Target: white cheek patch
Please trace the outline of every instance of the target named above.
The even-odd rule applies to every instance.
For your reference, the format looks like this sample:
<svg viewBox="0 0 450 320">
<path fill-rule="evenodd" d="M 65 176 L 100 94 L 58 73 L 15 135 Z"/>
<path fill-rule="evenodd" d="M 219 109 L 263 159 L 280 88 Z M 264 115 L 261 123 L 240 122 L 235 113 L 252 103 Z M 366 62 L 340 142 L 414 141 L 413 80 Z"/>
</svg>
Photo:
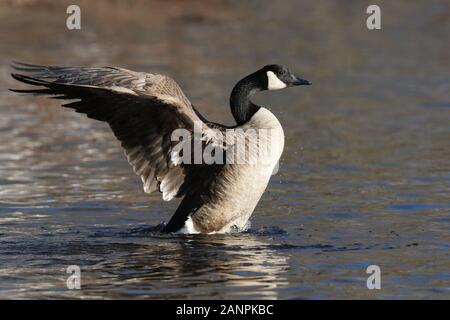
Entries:
<svg viewBox="0 0 450 320">
<path fill-rule="evenodd" d="M 267 71 L 268 85 L 268 90 L 275 90 L 282 89 L 287 87 L 287 85 L 282 81 L 271 71 Z"/>
</svg>

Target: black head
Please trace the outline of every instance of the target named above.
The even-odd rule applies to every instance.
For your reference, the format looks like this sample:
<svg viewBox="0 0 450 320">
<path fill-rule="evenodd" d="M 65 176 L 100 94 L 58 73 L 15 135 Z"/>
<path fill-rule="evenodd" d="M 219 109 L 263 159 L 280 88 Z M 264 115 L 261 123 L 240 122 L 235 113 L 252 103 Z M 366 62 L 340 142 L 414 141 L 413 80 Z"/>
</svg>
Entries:
<svg viewBox="0 0 450 320">
<path fill-rule="evenodd" d="M 265 90 L 275 90 L 282 89 L 288 87 L 302 85 L 311 85 L 312 83 L 299 77 L 292 73 L 285 67 L 277 64 L 267 65 L 260 70 L 261 76 L 265 78 Z"/>
<path fill-rule="evenodd" d="M 311 82 L 300 78 L 292 73 L 286 68 L 280 65 L 274 65 L 268 65 L 247 76 L 239 81 L 234 87 L 230 96 L 230 104 L 233 115 L 238 125 L 244 124 L 248 120 L 261 108 L 250 101 L 251 96 L 255 93 L 262 90 L 275 90 L 293 86 L 304 85 L 311 85 Z"/>
</svg>

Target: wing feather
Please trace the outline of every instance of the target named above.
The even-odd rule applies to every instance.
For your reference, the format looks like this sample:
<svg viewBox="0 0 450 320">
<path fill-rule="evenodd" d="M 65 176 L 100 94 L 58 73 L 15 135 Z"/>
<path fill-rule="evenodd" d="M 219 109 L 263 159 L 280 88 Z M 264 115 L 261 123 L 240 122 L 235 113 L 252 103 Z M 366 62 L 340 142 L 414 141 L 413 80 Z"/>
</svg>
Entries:
<svg viewBox="0 0 450 320">
<path fill-rule="evenodd" d="M 17 92 L 39 95 L 51 95 L 54 99 L 75 100 L 62 105 L 97 120 L 107 122 L 124 149 L 128 161 L 136 174 L 140 175 L 145 193 L 150 193 L 156 190 L 161 191 L 164 201 L 183 195 L 195 181 L 201 169 L 196 166 L 179 163 L 176 167 L 171 160 L 171 153 L 176 143 L 170 140 L 171 133 L 178 128 L 193 131 L 195 121 L 201 121 L 198 114 L 175 81 L 166 76 L 132 71 L 126 69 L 113 67 L 93 68 L 45 66 L 15 63 L 14 68 L 27 74 L 11 74 L 14 79 L 27 84 L 39 87 L 35 89 L 11 90 Z"/>
</svg>

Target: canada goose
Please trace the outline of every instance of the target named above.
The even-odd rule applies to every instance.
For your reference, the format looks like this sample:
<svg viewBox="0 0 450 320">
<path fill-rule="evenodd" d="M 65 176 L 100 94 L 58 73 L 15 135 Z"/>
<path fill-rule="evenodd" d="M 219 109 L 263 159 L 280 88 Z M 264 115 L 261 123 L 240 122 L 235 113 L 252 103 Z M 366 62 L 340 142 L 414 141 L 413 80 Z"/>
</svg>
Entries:
<svg viewBox="0 0 450 320">
<path fill-rule="evenodd" d="M 58 99 L 76 100 L 62 105 L 97 120 L 107 122 L 124 149 L 126 155 L 136 174 L 140 175 L 146 194 L 159 189 L 164 200 L 168 201 L 175 197 L 183 197 L 181 203 L 163 231 L 189 233 L 225 233 L 235 228 L 240 229 L 244 228 L 268 184 L 271 174 L 281 155 L 284 145 L 284 133 L 279 121 L 270 111 L 251 102 L 250 98 L 256 91 L 281 89 L 292 86 L 312 84 L 296 76 L 281 65 L 268 65 L 240 80 L 233 89 L 230 98 L 231 111 L 237 124 L 231 127 L 208 121 L 191 104 L 175 81 L 164 75 L 143 73 L 115 67 L 104 67 L 96 68 L 45 66 L 15 63 L 14 68 L 29 75 L 12 73 L 13 78 L 24 83 L 40 87 L 24 90 L 10 89 L 15 92 L 39 95 L 52 95 Z M 174 150 L 180 141 L 172 141 L 171 134 L 178 129 L 182 129 L 195 136 L 195 125 L 200 123 L 202 145 L 230 151 L 236 142 L 230 142 L 240 134 L 246 138 L 251 129 L 271 129 L 271 143 L 266 139 L 259 142 L 270 149 L 264 156 L 265 166 L 258 163 L 192 163 L 180 161 L 181 152 L 176 156 Z M 233 132 L 225 140 L 218 138 L 217 132 L 224 133 L 229 131 Z M 184 153 L 193 151 L 185 148 Z"/>
</svg>

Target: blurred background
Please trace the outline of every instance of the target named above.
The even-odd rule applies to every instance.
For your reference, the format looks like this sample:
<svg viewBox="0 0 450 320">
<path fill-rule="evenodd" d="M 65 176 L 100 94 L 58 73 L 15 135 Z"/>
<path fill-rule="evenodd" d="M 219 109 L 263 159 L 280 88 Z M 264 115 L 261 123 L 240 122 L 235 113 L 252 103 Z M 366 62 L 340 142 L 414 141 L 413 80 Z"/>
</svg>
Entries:
<svg viewBox="0 0 450 320">
<path fill-rule="evenodd" d="M 81 30 L 66 29 L 66 7 L 74 1 L 26 0 L 0 0 L 0 298 L 269 298 L 273 299 L 368 298 L 450 298 L 450 89 L 450 1 L 334 1 L 326 0 L 244 1 L 230 0 L 190 1 L 173 0 L 75 1 L 81 9 Z M 145 195 L 138 177 L 133 174 L 120 147 L 106 125 L 58 107 L 59 103 L 49 99 L 19 96 L 6 89 L 20 86 L 9 77 L 13 60 L 39 64 L 87 66 L 119 66 L 138 71 L 167 74 L 177 81 L 189 99 L 209 120 L 233 124 L 228 105 L 229 92 L 238 80 L 266 64 L 278 63 L 312 82 L 314 86 L 260 93 L 254 102 L 270 108 L 283 125 L 287 141 L 279 169 L 254 213 L 250 232 L 234 235 L 171 237 L 154 232 L 154 226 L 169 219 L 178 204 L 162 202 L 159 194 Z M 378 264 L 382 274 L 382 290 L 366 289 L 366 267 Z M 381 30 L 366 29 L 366 8 L 372 3 L 381 7 Z M 81 266 L 82 290 L 66 289 L 67 265 Z"/>
</svg>

